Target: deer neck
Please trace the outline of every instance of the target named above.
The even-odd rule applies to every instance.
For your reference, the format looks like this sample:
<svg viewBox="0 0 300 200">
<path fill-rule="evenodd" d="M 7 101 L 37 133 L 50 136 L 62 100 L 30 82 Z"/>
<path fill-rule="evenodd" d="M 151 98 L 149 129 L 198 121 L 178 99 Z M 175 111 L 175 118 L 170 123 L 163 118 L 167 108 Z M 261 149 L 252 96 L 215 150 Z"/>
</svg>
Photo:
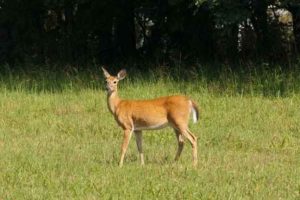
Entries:
<svg viewBox="0 0 300 200">
<path fill-rule="evenodd" d="M 118 95 L 117 91 L 112 91 L 114 92 L 108 93 L 107 99 L 108 107 L 112 114 L 115 114 L 116 109 L 121 100 Z"/>
</svg>

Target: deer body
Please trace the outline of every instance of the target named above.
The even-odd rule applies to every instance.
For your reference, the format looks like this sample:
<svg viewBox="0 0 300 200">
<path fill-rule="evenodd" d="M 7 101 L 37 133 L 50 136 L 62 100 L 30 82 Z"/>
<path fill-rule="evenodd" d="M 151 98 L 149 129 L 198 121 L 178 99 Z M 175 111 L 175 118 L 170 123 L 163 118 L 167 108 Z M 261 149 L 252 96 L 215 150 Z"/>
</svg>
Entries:
<svg viewBox="0 0 300 200">
<path fill-rule="evenodd" d="M 151 130 L 160 129 L 169 126 L 173 127 L 178 141 L 178 148 L 175 160 L 178 160 L 182 151 L 184 143 L 184 138 L 187 138 L 191 143 L 193 150 L 193 164 L 197 165 L 197 138 L 188 130 L 188 123 L 190 115 L 193 114 L 194 123 L 198 118 L 198 109 L 196 105 L 192 100 L 185 96 L 178 95 L 174 96 L 161 97 L 156 99 L 146 100 L 123 100 L 119 98 L 117 91 L 117 82 L 125 78 L 126 72 L 124 69 L 119 72 L 117 77 L 110 75 L 106 70 L 102 68 L 107 82 L 107 88 L 108 92 L 107 101 L 110 112 L 114 115 L 115 119 L 119 125 L 124 131 L 123 143 L 121 149 L 121 156 L 119 165 L 122 166 L 124 157 L 133 131 L 136 136 L 136 141 L 142 165 L 144 164 L 144 161 L 142 147 L 142 130 Z"/>
</svg>

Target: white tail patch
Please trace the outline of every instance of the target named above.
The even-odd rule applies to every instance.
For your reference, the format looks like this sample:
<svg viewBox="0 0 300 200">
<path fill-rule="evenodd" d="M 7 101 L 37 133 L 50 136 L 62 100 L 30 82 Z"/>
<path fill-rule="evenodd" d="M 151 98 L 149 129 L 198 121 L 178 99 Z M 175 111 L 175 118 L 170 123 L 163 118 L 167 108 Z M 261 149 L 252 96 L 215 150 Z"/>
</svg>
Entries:
<svg viewBox="0 0 300 200">
<path fill-rule="evenodd" d="M 193 123 L 196 123 L 197 121 L 197 115 L 195 110 L 192 106 L 192 111 Z"/>
<path fill-rule="evenodd" d="M 191 108 L 191 112 L 193 120 L 193 123 L 196 123 L 198 120 L 197 116 L 197 112 L 193 106 L 192 102 L 190 101 Z"/>
</svg>

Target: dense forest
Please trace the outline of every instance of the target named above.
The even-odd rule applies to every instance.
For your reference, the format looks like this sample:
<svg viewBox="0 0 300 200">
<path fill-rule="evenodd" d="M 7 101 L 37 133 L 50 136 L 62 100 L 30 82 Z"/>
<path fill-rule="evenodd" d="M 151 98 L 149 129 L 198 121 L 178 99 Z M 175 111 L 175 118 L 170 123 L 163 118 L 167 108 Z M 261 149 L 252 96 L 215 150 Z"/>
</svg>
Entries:
<svg viewBox="0 0 300 200">
<path fill-rule="evenodd" d="M 28 1 L 16 0 L 0 0 L 0 62 L 13 66 L 18 63 L 52 64 L 63 63 L 82 65 L 89 63 L 104 64 L 109 64 L 122 61 L 136 61 L 141 60 L 159 63 L 172 61 L 178 59 L 189 62 L 211 62 L 218 61 L 228 63 L 239 61 L 262 60 L 284 62 L 297 60 L 300 49 L 300 4 L 298 0 L 151 0 L 32 0 Z"/>
</svg>

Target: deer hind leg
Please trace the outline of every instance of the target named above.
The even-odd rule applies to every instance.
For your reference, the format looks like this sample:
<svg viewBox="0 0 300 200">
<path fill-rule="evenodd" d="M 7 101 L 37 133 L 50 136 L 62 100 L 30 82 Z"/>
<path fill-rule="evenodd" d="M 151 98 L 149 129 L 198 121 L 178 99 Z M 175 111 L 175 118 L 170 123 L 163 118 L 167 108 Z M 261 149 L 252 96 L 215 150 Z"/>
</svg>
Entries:
<svg viewBox="0 0 300 200">
<path fill-rule="evenodd" d="M 136 139 L 137 148 L 139 152 L 140 157 L 141 165 L 144 165 L 144 159 L 142 145 L 142 132 L 140 131 L 135 131 L 135 135 Z"/>
<path fill-rule="evenodd" d="M 195 166 L 196 166 L 198 161 L 197 158 L 197 139 L 194 135 L 188 128 L 187 126 L 183 125 L 181 126 L 176 126 L 175 129 L 179 131 L 181 135 L 182 135 L 189 140 L 190 143 L 192 147 L 193 164 Z"/>
<path fill-rule="evenodd" d="M 193 165 L 196 166 L 198 161 L 197 154 L 197 138 L 187 127 L 187 130 L 186 130 L 189 135 L 192 139 L 193 142 L 191 142 L 193 154 Z"/>
<path fill-rule="evenodd" d="M 130 139 L 132 134 L 132 130 L 127 129 L 123 131 L 125 132 L 124 133 L 123 142 L 121 148 L 121 155 L 119 165 L 121 167 L 123 166 L 123 162 L 125 155 L 125 154 L 127 150 Z"/>
<path fill-rule="evenodd" d="M 179 131 L 175 129 L 174 129 L 178 143 L 178 147 L 177 152 L 175 158 L 175 160 L 176 162 L 179 158 L 183 149 L 184 145 L 184 140 L 183 135 L 181 135 L 180 131 Z"/>
</svg>

